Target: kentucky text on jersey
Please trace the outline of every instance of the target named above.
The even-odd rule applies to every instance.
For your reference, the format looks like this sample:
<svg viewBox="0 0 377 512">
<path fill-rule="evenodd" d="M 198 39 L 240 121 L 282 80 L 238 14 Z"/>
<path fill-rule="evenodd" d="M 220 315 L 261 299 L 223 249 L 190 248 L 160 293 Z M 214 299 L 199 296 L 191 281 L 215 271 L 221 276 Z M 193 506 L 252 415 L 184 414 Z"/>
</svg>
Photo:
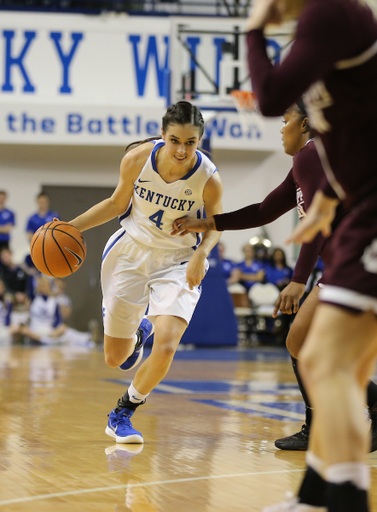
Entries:
<svg viewBox="0 0 377 512">
<path fill-rule="evenodd" d="M 201 151 L 196 151 L 196 158 L 192 168 L 187 174 L 173 182 L 169 183 L 162 178 L 157 167 L 156 158 L 157 153 L 165 144 L 164 139 L 154 140 L 154 146 L 135 183 L 131 202 L 126 212 L 119 217 L 121 225 L 133 239 L 144 244 L 149 247 L 179 249 L 190 247 L 193 248 L 197 247 L 201 239 L 200 234 L 189 233 L 184 236 L 171 236 L 172 227 L 175 219 L 186 215 L 202 219 L 204 210 L 203 192 L 207 182 L 216 170 L 215 166 Z"/>
<path fill-rule="evenodd" d="M 192 201 L 183 199 L 173 198 L 169 196 L 161 194 L 138 185 L 134 185 L 135 192 L 140 198 L 144 199 L 149 202 L 167 208 L 169 207 L 174 210 L 175 209 L 179 211 L 185 211 L 189 212 L 195 203 L 195 201 Z"/>
</svg>

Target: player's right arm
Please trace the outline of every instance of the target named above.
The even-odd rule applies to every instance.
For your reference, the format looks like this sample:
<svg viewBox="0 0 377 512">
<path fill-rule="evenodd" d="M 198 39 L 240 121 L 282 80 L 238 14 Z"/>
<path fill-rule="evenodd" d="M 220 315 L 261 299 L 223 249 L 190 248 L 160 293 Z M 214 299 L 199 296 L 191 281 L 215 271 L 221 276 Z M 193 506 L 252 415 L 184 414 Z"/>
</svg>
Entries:
<svg viewBox="0 0 377 512">
<path fill-rule="evenodd" d="M 134 184 L 147 160 L 153 147 L 153 143 L 145 143 L 126 154 L 121 161 L 119 182 L 117 186 L 110 198 L 108 198 L 92 207 L 81 215 L 69 222 L 82 232 L 94 227 L 105 223 L 115 218 L 125 212 L 130 202 L 134 189 Z"/>
<path fill-rule="evenodd" d="M 258 99 L 258 108 L 264 116 L 280 116 L 300 97 L 307 91 L 311 84 L 322 79 L 327 73 L 333 69 L 336 62 L 355 54 L 360 41 L 350 36 L 350 26 L 347 14 L 340 4 L 333 2 L 308 2 L 298 19 L 296 38 L 289 53 L 279 65 L 275 65 L 270 61 L 266 48 L 266 42 L 263 32 L 264 27 L 272 16 L 278 0 L 258 0 L 254 6 L 254 11 L 247 22 L 247 27 L 248 64 L 253 87 Z"/>
</svg>

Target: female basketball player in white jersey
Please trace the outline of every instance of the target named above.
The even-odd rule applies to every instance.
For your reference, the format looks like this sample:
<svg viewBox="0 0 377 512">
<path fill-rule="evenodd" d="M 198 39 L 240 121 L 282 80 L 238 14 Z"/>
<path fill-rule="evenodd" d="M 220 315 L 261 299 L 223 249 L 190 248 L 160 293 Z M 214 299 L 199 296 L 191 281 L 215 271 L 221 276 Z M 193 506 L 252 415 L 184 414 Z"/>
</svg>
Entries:
<svg viewBox="0 0 377 512">
<path fill-rule="evenodd" d="M 118 216 L 122 227 L 111 237 L 104 250 L 102 266 L 102 277 L 105 360 L 109 367 L 129 369 L 135 361 L 135 334 L 148 306 L 148 317 L 154 321 L 155 333 L 152 352 L 138 370 L 128 390 L 118 402 L 117 406 L 110 414 L 106 433 L 115 438 L 117 443 L 143 443 L 142 435 L 133 428 L 130 420 L 136 408 L 143 403 L 152 390 L 167 374 L 181 338 L 187 327 L 200 296 L 200 286 L 208 265 L 206 258 L 213 246 L 218 242 L 220 234 L 216 232 L 205 233 L 201 241 L 198 234 L 190 233 L 183 237 L 170 235 L 174 220 L 186 214 L 199 219 L 205 206 L 206 214 L 211 216 L 222 211 L 222 184 L 214 164 L 197 149 L 204 131 L 204 122 L 199 109 L 187 102 L 183 101 L 169 107 L 162 121 L 162 138 L 141 144 L 127 153 L 121 162 L 119 183 L 112 196 L 70 222 L 81 231 L 100 225 Z M 148 321 L 142 320 L 142 344 L 153 330 Z"/>
</svg>

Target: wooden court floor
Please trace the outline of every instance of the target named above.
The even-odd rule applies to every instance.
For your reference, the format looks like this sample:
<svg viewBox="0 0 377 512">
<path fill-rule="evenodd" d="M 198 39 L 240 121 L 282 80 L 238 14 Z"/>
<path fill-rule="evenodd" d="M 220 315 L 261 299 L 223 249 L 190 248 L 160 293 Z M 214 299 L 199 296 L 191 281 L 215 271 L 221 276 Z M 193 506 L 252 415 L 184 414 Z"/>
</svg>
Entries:
<svg viewBox="0 0 377 512">
<path fill-rule="evenodd" d="M 117 445 L 104 432 L 108 415 L 133 375 L 105 367 L 101 349 L 2 347 L 0 351 L 0 512 L 259 512 L 264 506 L 281 500 L 287 490 L 295 491 L 300 480 L 304 463 L 304 453 L 276 451 L 273 440 L 296 431 L 301 427 L 303 409 L 285 351 L 267 349 L 242 352 L 221 350 L 179 351 L 167 378 L 134 416 L 134 426 L 144 434 L 144 447 Z M 373 488 L 377 483 L 377 452 L 369 456 Z M 377 492 L 372 490 L 372 511 L 377 512 Z"/>
</svg>

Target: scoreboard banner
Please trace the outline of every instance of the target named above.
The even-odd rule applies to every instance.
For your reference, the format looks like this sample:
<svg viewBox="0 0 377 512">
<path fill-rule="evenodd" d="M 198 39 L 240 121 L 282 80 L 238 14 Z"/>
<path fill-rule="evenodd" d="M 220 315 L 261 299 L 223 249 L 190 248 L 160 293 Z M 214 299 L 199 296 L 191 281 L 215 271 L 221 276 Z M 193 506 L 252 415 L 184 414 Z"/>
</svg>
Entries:
<svg viewBox="0 0 377 512">
<path fill-rule="evenodd" d="M 125 145 L 132 141 L 158 135 L 169 96 L 171 69 L 171 28 L 172 18 L 147 17 L 107 14 L 96 16 L 65 14 L 3 12 L 0 23 L 0 143 L 23 144 L 40 144 Z M 281 150 L 280 120 L 261 119 L 252 131 L 246 133 L 237 114 L 222 112 L 206 124 L 206 137 L 211 136 L 212 147 L 247 149 Z M 208 69 L 218 70 L 218 60 L 222 58 L 221 52 L 205 52 L 213 62 L 208 62 Z M 211 26 L 216 26 L 217 19 L 212 19 Z"/>
</svg>

